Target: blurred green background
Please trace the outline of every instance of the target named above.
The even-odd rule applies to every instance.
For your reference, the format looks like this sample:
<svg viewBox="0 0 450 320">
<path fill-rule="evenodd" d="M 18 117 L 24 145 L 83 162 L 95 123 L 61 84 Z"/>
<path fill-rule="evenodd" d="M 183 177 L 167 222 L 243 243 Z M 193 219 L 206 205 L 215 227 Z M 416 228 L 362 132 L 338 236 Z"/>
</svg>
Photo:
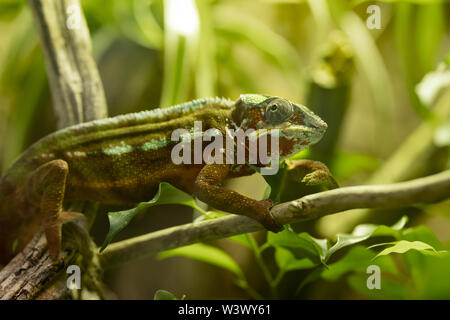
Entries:
<svg viewBox="0 0 450 320">
<path fill-rule="evenodd" d="M 307 105 L 327 121 L 330 127 L 323 141 L 302 156 L 325 162 L 341 186 L 396 182 L 438 172 L 450 168 L 449 148 L 450 144 L 450 5 L 447 1 L 281 0 L 82 0 L 81 4 L 91 33 L 93 52 L 104 85 L 110 116 L 171 105 L 201 97 L 220 96 L 236 99 L 242 93 L 260 93 L 279 96 Z M 4 171 L 27 146 L 56 129 L 44 59 L 30 11 L 25 1 L 1 0 L 0 12 L 0 172 Z M 233 275 L 228 271 L 191 259 L 176 257 L 165 260 L 145 259 L 105 273 L 105 281 L 121 299 L 151 299 L 156 290 L 162 288 L 191 299 L 249 298 L 248 294 L 233 284 Z M 349 275 L 333 282 L 323 279 L 305 287 L 300 298 L 450 298 L 449 260 L 434 263 L 431 257 L 417 255 L 406 261 L 394 259 L 405 281 L 399 291 L 368 292 L 358 289 L 357 279 L 365 274 L 348 270 Z M 332 239 L 336 233 L 349 231 L 356 223 L 369 222 L 392 224 L 403 215 L 409 215 L 409 226 L 426 225 L 435 235 L 444 248 L 450 248 L 450 201 L 441 204 L 386 211 L 373 215 L 361 211 L 339 214 L 294 227 L 298 231 L 306 231 L 317 237 Z M 146 215 L 138 218 L 118 238 L 125 238 L 193 220 L 191 210 L 173 205 L 154 208 Z M 251 251 L 227 239 L 212 243 L 227 252 L 248 275 L 248 280 L 264 297 L 269 297 L 267 285 Z M 255 175 L 230 182 L 233 187 L 255 197 L 261 197 L 264 187 L 262 178 Z M 291 284 L 306 276 L 301 270 L 290 273 L 279 286 L 279 298 L 293 298 Z M 107 231 L 107 219 L 100 215 L 91 232 L 100 244 Z M 264 242 L 265 233 L 257 233 L 255 238 Z M 371 4 L 379 7 L 368 12 Z M 370 29 L 380 21 L 380 28 Z"/>
</svg>

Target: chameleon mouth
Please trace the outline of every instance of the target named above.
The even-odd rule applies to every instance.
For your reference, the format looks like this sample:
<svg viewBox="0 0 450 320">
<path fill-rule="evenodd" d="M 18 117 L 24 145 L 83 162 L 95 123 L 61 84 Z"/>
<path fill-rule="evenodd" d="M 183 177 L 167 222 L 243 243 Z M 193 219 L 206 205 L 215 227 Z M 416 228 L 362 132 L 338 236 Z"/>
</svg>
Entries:
<svg viewBox="0 0 450 320">
<path fill-rule="evenodd" d="M 295 125 L 287 121 L 281 124 L 275 125 L 265 126 L 249 134 L 249 136 L 257 137 L 261 137 L 266 135 L 270 135 L 273 130 L 278 131 L 280 137 L 284 137 L 290 140 L 300 140 L 305 142 L 309 145 L 314 144 L 321 140 L 327 128 L 327 124 L 320 119 L 313 119 L 315 120 L 312 124 L 311 122 L 306 125 Z"/>
<path fill-rule="evenodd" d="M 286 128 L 281 130 L 282 134 L 289 139 L 298 139 L 303 141 L 308 142 L 308 145 L 314 144 L 321 140 L 327 128 L 326 124 L 324 122 L 325 126 L 318 126 L 292 125 Z"/>
</svg>

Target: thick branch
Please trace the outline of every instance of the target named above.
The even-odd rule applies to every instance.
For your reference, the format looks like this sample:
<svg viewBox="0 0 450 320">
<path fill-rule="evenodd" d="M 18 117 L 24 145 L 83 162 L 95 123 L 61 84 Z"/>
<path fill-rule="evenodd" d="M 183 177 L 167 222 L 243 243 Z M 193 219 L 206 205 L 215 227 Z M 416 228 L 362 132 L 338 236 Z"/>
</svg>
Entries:
<svg viewBox="0 0 450 320">
<path fill-rule="evenodd" d="M 366 186 L 346 187 L 309 195 L 295 201 L 279 204 L 272 208 L 273 215 L 280 223 L 285 224 L 314 219 L 327 215 L 347 210 L 359 208 L 390 208 L 401 207 L 419 203 L 429 203 L 439 201 L 450 197 L 450 169 L 438 174 L 410 181 L 388 185 Z M 162 230 L 138 237 L 111 244 L 100 257 L 103 269 L 110 268 L 134 259 L 151 256 L 160 251 L 166 250 L 203 241 L 209 241 L 244 233 L 257 231 L 263 229 L 261 225 L 252 219 L 242 216 L 231 215 L 221 218 L 177 226 Z"/>
<path fill-rule="evenodd" d="M 78 0 L 28 0 L 39 34 L 45 58 L 47 72 L 49 76 L 55 114 L 58 120 L 58 129 L 81 122 L 107 117 L 107 107 L 102 84 L 97 67 L 91 53 L 91 47 L 88 29 Z M 96 255 L 97 249 L 87 235 L 83 235 L 80 228 L 73 229 L 75 234 L 72 239 L 85 239 L 87 243 L 71 246 L 69 250 L 64 250 L 55 262 L 50 259 L 47 249 L 45 237 L 42 233 L 38 233 L 22 252 L 15 257 L 5 268 L 0 271 L 0 299 L 59 299 L 70 295 L 69 291 L 66 286 L 66 269 L 69 264 L 75 261 L 77 257 L 83 256 L 83 276 L 82 294 L 91 293 L 90 298 L 104 296 L 104 288 L 98 282 L 100 270 L 96 267 Z M 67 248 L 67 236 L 64 242 Z"/>
<path fill-rule="evenodd" d="M 96 249 L 95 245 L 84 228 L 75 224 L 72 224 L 65 227 L 63 232 L 64 242 L 64 247 L 57 260 L 51 258 L 48 252 L 46 239 L 41 232 L 37 233 L 24 250 L 15 257 L 10 262 L 0 273 L 0 300 L 12 299 L 17 300 L 40 299 L 59 299 L 72 296 L 66 285 L 66 280 L 67 276 L 66 271 L 67 266 L 71 264 L 78 264 L 82 271 L 82 280 L 83 292 L 89 292 L 92 298 L 99 294 L 103 295 L 103 290 L 102 285 L 97 281 L 101 276 L 102 271 L 99 267 L 97 256 L 95 254 Z"/>
<path fill-rule="evenodd" d="M 102 84 L 97 67 L 91 52 L 91 45 L 88 28 L 78 0 L 28 0 L 39 34 L 45 58 L 47 72 L 50 81 L 55 113 L 58 120 L 58 127 L 61 128 L 82 122 L 103 118 L 107 116 L 107 106 Z"/>
</svg>

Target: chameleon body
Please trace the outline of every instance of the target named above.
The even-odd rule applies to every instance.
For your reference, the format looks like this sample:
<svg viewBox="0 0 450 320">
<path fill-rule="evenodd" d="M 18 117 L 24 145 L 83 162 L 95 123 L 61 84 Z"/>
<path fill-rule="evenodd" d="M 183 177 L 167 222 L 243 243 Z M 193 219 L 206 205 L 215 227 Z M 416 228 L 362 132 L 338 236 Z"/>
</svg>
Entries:
<svg viewBox="0 0 450 320">
<path fill-rule="evenodd" d="M 226 178 L 249 175 L 255 172 L 246 164 L 175 164 L 171 159 L 171 150 L 178 142 L 171 140 L 172 131 L 180 128 L 192 131 L 194 121 L 201 121 L 203 130 L 215 128 L 225 135 L 228 128 L 254 129 L 257 133 L 262 129 L 280 129 L 279 148 L 281 158 L 289 156 L 320 140 L 328 125 L 304 106 L 295 104 L 281 98 L 261 95 L 242 95 L 237 101 L 215 98 L 200 99 L 172 107 L 124 115 L 80 124 L 60 130 L 43 138 L 27 149 L 0 178 L 0 263 L 5 263 L 24 247 L 37 229 L 43 226 L 51 254 L 56 257 L 60 249 L 62 223 L 80 216 L 81 214 L 63 211 L 63 205 L 65 201 L 83 200 L 114 204 L 131 204 L 151 199 L 155 194 L 160 182 L 168 182 L 218 209 L 255 218 L 269 230 L 279 231 L 280 227 L 270 214 L 271 201 L 257 201 L 220 186 Z"/>
</svg>

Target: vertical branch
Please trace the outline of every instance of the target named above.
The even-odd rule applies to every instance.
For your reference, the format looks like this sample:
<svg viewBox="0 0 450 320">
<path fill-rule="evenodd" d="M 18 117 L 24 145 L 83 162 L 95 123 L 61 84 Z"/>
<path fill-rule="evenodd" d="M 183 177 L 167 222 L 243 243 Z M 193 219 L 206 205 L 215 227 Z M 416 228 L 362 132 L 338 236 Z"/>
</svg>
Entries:
<svg viewBox="0 0 450 320">
<path fill-rule="evenodd" d="M 107 113 L 106 100 L 98 70 L 92 55 L 89 31 L 78 0 L 28 0 L 39 34 L 43 51 L 53 99 L 58 128 L 62 128 L 82 122 L 106 117 Z M 34 238 L 0 273 L 0 299 L 60 299 L 75 294 L 82 297 L 99 298 L 105 297 L 105 289 L 99 281 L 101 272 L 96 247 L 85 230 L 75 225 L 69 225 L 63 229 L 64 247 L 56 262 L 50 257 L 47 248 L 45 237 L 40 231 Z M 82 290 L 70 291 L 66 285 L 66 268 L 71 264 L 80 265 L 82 276 Z"/>
<path fill-rule="evenodd" d="M 32 12 L 39 35 L 45 59 L 46 67 L 49 78 L 54 105 L 54 109 L 58 123 L 58 129 L 82 122 L 103 118 L 107 116 L 107 106 L 102 84 L 97 67 L 91 53 L 91 45 L 88 28 L 78 0 L 28 0 L 29 5 Z"/>
</svg>

